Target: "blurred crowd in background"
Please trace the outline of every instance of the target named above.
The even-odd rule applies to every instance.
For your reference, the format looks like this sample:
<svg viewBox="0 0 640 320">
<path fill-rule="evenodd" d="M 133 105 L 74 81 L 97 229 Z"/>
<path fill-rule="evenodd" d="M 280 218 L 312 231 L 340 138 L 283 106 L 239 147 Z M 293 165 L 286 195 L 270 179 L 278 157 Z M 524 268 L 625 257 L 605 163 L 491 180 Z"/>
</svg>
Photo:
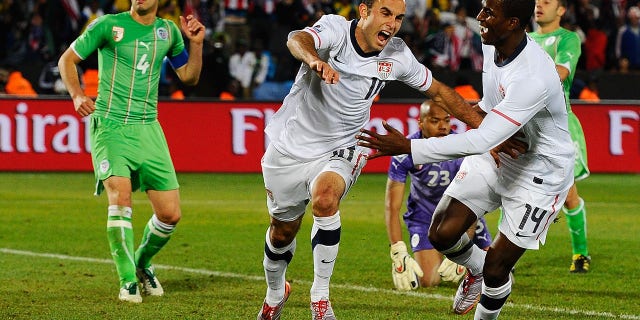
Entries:
<svg viewBox="0 0 640 320">
<path fill-rule="evenodd" d="M 194 87 L 182 87 L 167 63 L 161 76 L 160 95 L 174 99 L 197 98 L 281 100 L 289 90 L 300 63 L 291 56 L 286 46 L 287 33 L 311 25 L 325 14 L 339 14 L 348 19 L 358 18 L 358 0 L 159 0 L 159 16 L 179 23 L 179 16 L 193 14 L 207 27 L 203 56 L 203 67 L 200 83 Z M 0 0 L 0 94 L 45 95 L 67 94 L 58 74 L 57 63 L 59 56 L 94 19 L 104 14 L 130 11 L 130 0 Z M 397 36 L 403 38 L 419 60 L 436 72 L 481 72 L 482 58 L 478 25 L 475 17 L 481 8 L 481 0 L 406 0 L 406 17 Z M 640 9 L 637 0 L 569 0 L 569 7 L 562 26 L 578 33 L 582 40 L 582 55 L 577 68 L 591 75 L 586 79 L 576 79 L 577 93 L 583 88 L 593 88 L 597 94 L 597 76 L 604 73 L 640 73 Z M 80 64 L 83 85 L 90 95 L 95 95 L 97 88 L 97 53 Z M 451 86 L 468 86 L 468 80 L 457 76 Z M 535 26 L 532 20 L 530 28 Z"/>
</svg>

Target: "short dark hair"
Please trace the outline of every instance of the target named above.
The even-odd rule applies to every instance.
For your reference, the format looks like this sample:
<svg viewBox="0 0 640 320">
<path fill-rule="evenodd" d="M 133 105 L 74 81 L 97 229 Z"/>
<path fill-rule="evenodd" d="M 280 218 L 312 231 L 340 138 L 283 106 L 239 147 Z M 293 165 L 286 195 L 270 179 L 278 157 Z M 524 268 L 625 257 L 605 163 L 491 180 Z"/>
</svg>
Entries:
<svg viewBox="0 0 640 320">
<path fill-rule="evenodd" d="M 525 29 L 532 17 L 534 13 L 535 5 L 535 0 L 498 0 L 502 2 L 503 13 L 505 18 L 514 17 L 519 19 L 520 28 Z"/>
<path fill-rule="evenodd" d="M 362 3 L 366 5 L 369 10 L 373 7 L 373 5 L 374 1 L 377 1 L 375 0 L 362 0 Z"/>
</svg>

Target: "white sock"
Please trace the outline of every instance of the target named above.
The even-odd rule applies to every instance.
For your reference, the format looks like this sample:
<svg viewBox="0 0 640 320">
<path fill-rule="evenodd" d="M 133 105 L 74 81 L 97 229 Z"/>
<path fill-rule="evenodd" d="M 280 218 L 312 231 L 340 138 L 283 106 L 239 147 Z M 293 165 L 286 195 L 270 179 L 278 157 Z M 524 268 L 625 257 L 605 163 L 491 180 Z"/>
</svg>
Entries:
<svg viewBox="0 0 640 320">
<path fill-rule="evenodd" d="M 472 275 L 476 275 L 482 273 L 486 252 L 478 247 L 477 245 L 473 244 L 465 232 L 461 237 L 459 241 L 450 248 L 442 251 L 442 253 L 446 255 L 448 259 L 458 264 L 463 265 L 468 268 Z"/>
<path fill-rule="evenodd" d="M 511 291 L 512 283 L 510 278 L 505 284 L 497 288 L 488 287 L 484 281 L 482 287 L 482 294 L 474 315 L 474 320 L 492 320 L 497 319 Z"/>
<path fill-rule="evenodd" d="M 270 228 L 268 228 L 266 234 L 263 264 L 267 284 L 266 301 L 268 305 L 275 306 L 283 299 L 285 291 L 285 275 L 287 267 L 294 255 L 296 247 L 296 238 L 288 245 L 282 248 L 277 248 L 272 245 L 269 236 L 270 232 Z"/>
<path fill-rule="evenodd" d="M 327 217 L 314 217 L 314 222 L 312 227 L 311 238 L 314 262 L 314 281 L 310 291 L 311 301 L 316 302 L 323 298 L 329 299 L 329 284 L 330 280 L 338 253 L 340 237 L 341 227 L 340 215 L 338 210 L 333 216 Z"/>
</svg>

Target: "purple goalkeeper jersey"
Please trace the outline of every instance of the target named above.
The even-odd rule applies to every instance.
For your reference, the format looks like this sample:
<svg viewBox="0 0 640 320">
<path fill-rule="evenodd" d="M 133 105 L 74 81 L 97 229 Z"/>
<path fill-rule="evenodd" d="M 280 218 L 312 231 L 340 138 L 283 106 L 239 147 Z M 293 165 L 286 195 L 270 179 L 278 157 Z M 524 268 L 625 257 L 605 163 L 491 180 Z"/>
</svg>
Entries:
<svg viewBox="0 0 640 320">
<path fill-rule="evenodd" d="M 404 215 L 404 219 L 427 224 L 431 223 L 433 213 L 445 190 L 454 178 L 462 162 L 462 158 L 444 161 L 442 162 L 414 166 L 412 156 L 410 155 L 401 155 L 392 157 L 388 173 L 388 178 L 394 181 L 405 183 L 408 175 L 411 175 L 411 179 L 410 191 L 407 202 L 407 211 Z M 419 131 L 409 136 L 409 139 L 421 139 L 423 134 Z"/>
</svg>

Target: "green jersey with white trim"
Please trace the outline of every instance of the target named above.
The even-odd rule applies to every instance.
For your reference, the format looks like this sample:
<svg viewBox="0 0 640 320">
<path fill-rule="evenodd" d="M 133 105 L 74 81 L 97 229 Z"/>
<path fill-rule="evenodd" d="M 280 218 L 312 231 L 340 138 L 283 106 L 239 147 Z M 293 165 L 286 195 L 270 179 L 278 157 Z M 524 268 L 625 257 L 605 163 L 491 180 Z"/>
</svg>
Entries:
<svg viewBox="0 0 640 320">
<path fill-rule="evenodd" d="M 552 32 L 544 34 L 533 32 L 529 33 L 532 39 L 537 43 L 549 54 L 556 64 L 564 67 L 569 70 L 569 76 L 562 82 L 565 95 L 567 111 L 571 111 L 570 100 L 570 91 L 576 71 L 578 61 L 581 54 L 581 42 L 579 36 L 574 32 L 563 28 L 559 28 Z"/>
<path fill-rule="evenodd" d="M 158 18 L 150 25 L 143 25 L 134 20 L 129 12 L 106 15 L 97 19 L 71 44 L 71 48 L 82 60 L 98 49 L 99 77 L 98 96 L 95 103 L 96 108 L 95 115 L 123 123 L 147 123 L 157 120 L 157 110 L 158 88 L 163 60 L 166 56 L 173 57 L 179 55 L 185 48 L 181 33 L 175 23 L 169 20 Z"/>
</svg>

